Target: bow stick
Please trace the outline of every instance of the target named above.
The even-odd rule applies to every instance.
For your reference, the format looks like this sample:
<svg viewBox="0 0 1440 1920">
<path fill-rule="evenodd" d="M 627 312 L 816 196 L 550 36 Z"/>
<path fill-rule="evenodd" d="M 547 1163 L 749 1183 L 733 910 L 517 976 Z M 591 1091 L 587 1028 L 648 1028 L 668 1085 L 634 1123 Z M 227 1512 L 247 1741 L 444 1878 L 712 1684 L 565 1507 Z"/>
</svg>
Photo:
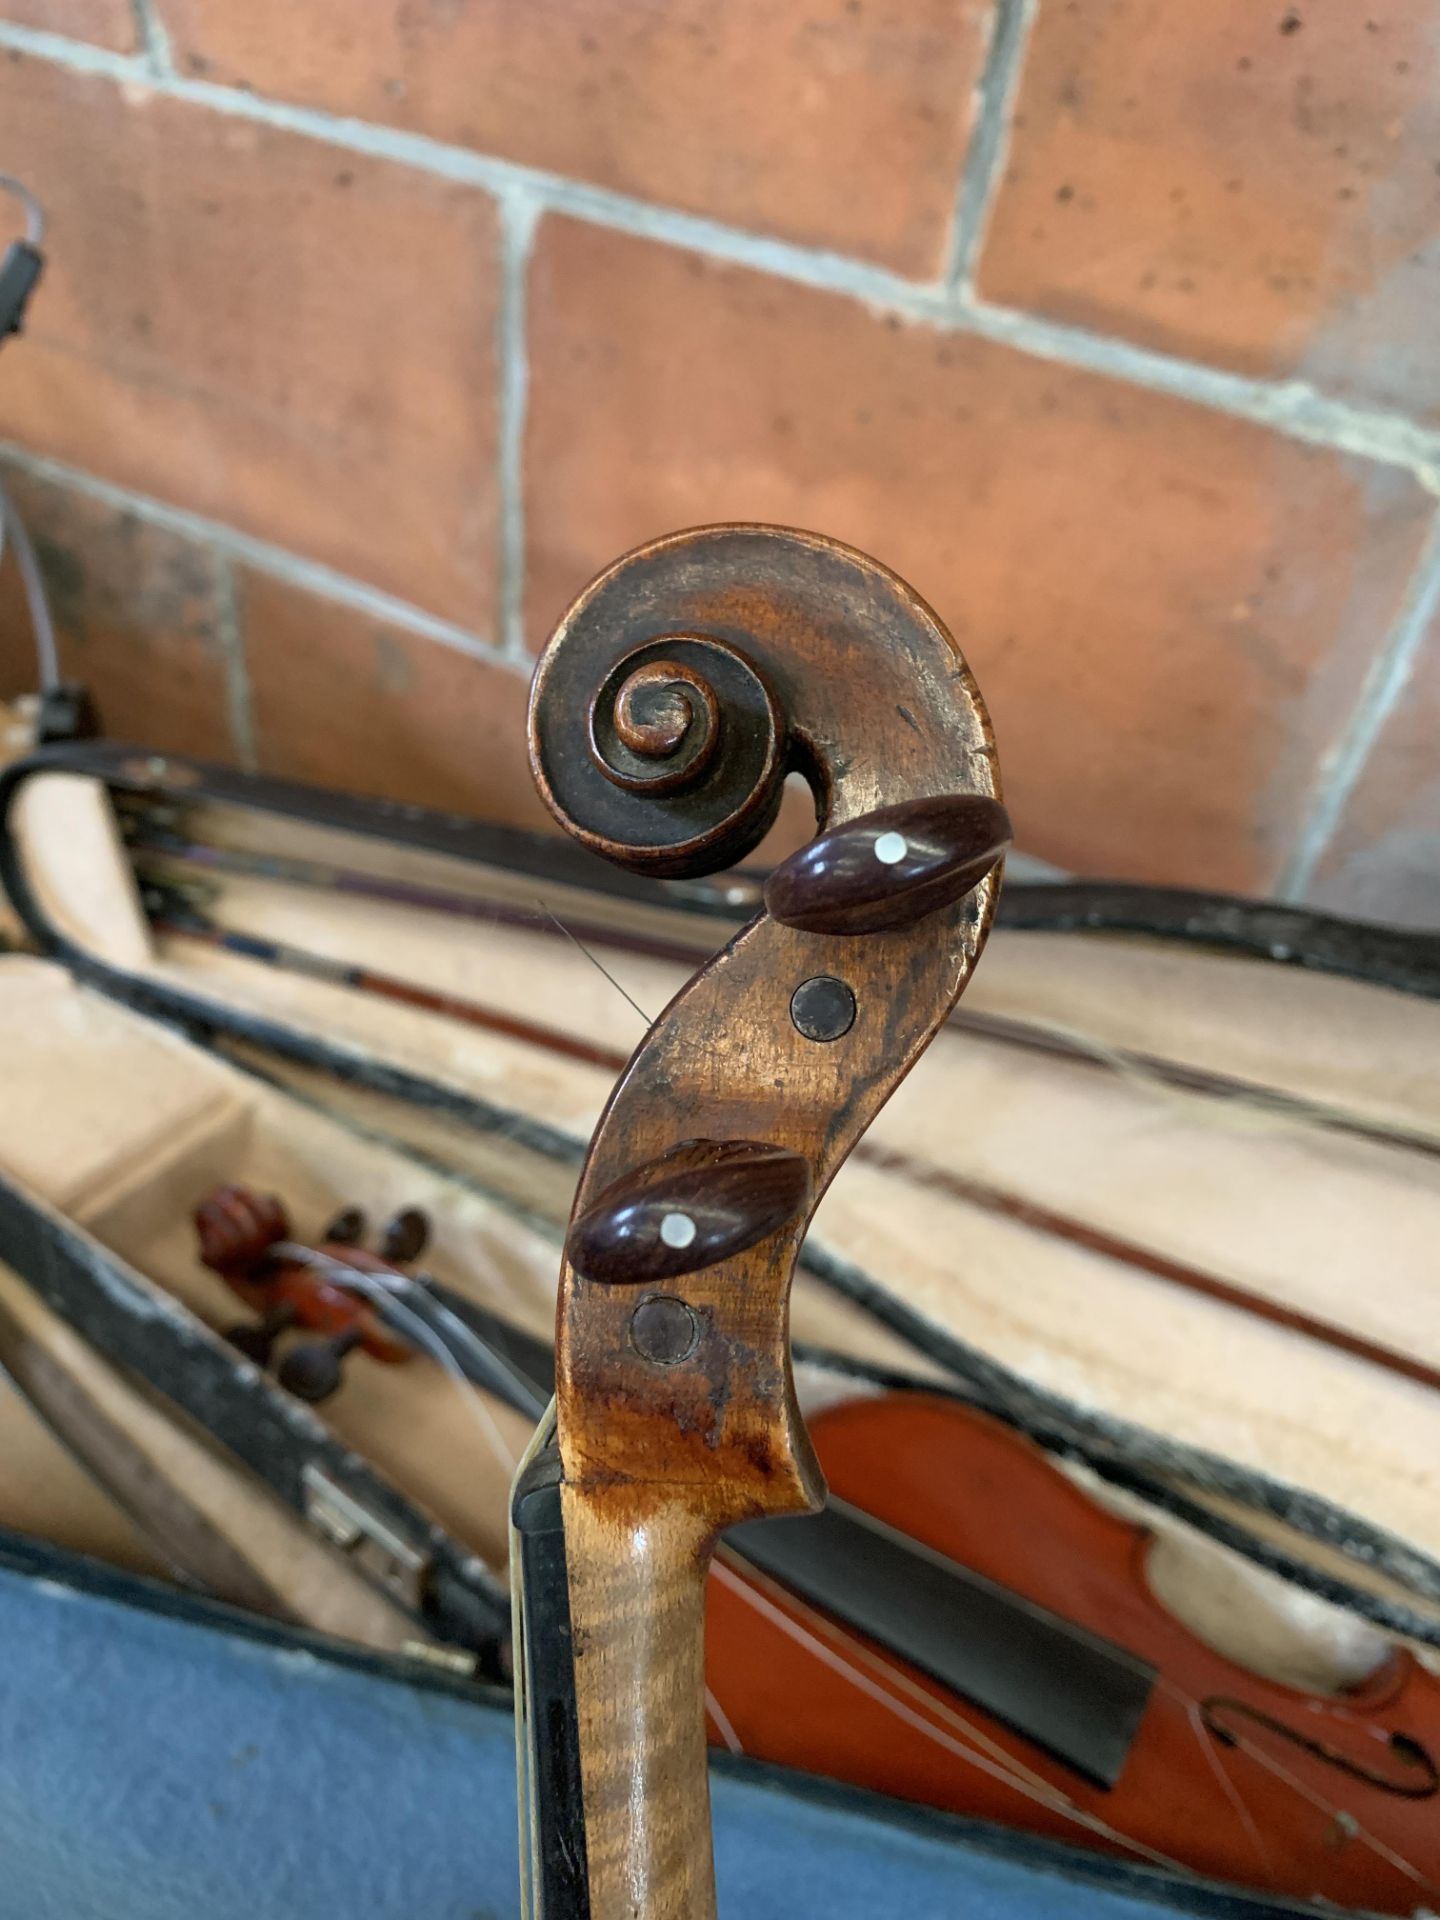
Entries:
<svg viewBox="0 0 1440 1920">
<path fill-rule="evenodd" d="M 627 556 L 590 586 L 560 624 L 537 666 L 530 710 L 531 763 L 544 801 L 580 842 L 635 872 L 700 876 L 744 858 L 772 824 L 788 771 L 808 779 L 822 832 L 766 881 L 765 910 L 701 970 L 653 1025 L 617 1084 L 589 1148 L 566 1243 L 558 1294 L 555 1434 L 528 1455 L 514 1494 L 525 1736 L 521 1767 L 532 1797 L 531 1891 L 545 1920 L 698 1920 L 714 1913 L 703 1702 L 703 1600 L 708 1562 L 719 1532 L 743 1519 L 818 1509 L 825 1491 L 793 1394 L 787 1325 L 791 1273 L 813 1208 L 847 1153 L 944 1020 L 965 985 L 989 927 L 1008 830 L 986 711 L 955 642 L 915 593 L 866 556 L 811 534 L 737 525 L 670 536 Z"/>
</svg>

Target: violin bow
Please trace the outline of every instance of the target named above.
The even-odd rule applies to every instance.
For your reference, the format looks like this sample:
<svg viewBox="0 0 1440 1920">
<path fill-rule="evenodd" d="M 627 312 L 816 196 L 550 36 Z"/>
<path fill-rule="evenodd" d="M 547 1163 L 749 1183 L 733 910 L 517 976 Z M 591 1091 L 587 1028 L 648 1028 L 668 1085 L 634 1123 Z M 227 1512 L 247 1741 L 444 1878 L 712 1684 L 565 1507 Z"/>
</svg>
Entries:
<svg viewBox="0 0 1440 1920">
<path fill-rule="evenodd" d="M 808 779 L 822 831 L 767 879 L 762 912 L 697 973 L 652 1026 L 617 1083 L 590 1145 L 565 1243 L 559 1284 L 555 1410 L 523 1463 L 512 1494 L 526 1898 L 539 1920 L 706 1920 L 715 1913 L 704 1718 L 703 1613 L 707 1568 L 719 1533 L 744 1519 L 819 1509 L 825 1488 L 796 1403 L 788 1349 L 788 1298 L 793 1267 L 813 1209 L 841 1162 L 945 1019 L 966 983 L 989 929 L 1008 832 L 987 713 L 953 638 L 914 592 L 865 555 L 814 535 L 762 526 L 720 526 L 669 536 L 628 555 L 591 583 L 561 622 L 536 667 L 529 717 L 531 765 L 546 805 L 582 844 L 637 873 L 685 878 L 716 872 L 751 852 L 774 820 L 787 772 Z"/>
</svg>

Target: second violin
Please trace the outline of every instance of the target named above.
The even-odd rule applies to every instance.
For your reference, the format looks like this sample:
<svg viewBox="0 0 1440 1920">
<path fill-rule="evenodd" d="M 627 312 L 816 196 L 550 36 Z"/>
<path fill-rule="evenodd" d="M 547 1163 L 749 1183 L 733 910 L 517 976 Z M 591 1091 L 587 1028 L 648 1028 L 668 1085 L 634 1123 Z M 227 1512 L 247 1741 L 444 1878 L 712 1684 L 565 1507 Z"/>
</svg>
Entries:
<svg viewBox="0 0 1440 1920">
<path fill-rule="evenodd" d="M 278 1199 L 235 1185 L 218 1187 L 195 1210 L 200 1256 L 260 1318 L 231 1328 L 226 1338 L 260 1366 L 270 1366 L 281 1336 L 298 1329 L 322 1337 L 291 1346 L 278 1361 L 277 1379 L 300 1399 L 320 1403 L 339 1389 L 345 1357 L 357 1348 L 384 1364 L 399 1364 L 413 1357 L 416 1348 L 386 1320 L 372 1296 L 385 1283 L 410 1284 L 404 1269 L 422 1256 L 430 1236 L 429 1222 L 418 1209 L 405 1209 L 388 1221 L 374 1254 L 359 1244 L 367 1227 L 363 1213 L 351 1207 L 335 1217 L 314 1247 L 294 1241 L 285 1207 Z"/>
</svg>

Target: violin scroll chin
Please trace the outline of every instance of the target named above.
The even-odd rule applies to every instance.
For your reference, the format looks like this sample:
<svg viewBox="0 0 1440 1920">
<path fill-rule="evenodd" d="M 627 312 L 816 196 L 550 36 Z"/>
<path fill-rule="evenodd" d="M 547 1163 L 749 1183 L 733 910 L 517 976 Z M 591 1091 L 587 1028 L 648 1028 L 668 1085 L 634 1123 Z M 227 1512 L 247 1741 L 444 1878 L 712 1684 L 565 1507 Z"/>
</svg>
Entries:
<svg viewBox="0 0 1440 1920">
<path fill-rule="evenodd" d="M 601 1117 L 578 1188 L 558 1291 L 555 1447 L 518 1482 L 514 1511 L 524 1559 L 527 1521 L 552 1554 L 562 1533 L 571 1655 L 558 1676 L 531 1632 L 530 1681 L 553 1730 L 567 1715 L 579 1812 L 562 1843 L 537 1850 L 536 1882 L 546 1916 L 705 1916 L 713 1911 L 703 1719 L 702 1625 L 705 1570 L 717 1533 L 741 1519 L 817 1508 L 825 1491 L 794 1397 L 788 1350 L 788 1287 L 811 1213 L 842 1160 L 949 1013 L 986 939 L 1008 834 L 986 711 L 953 639 L 916 594 L 867 556 L 814 535 L 760 526 L 723 526 L 670 536 L 637 551 L 597 578 L 562 621 L 537 666 L 528 719 L 533 770 L 544 801 L 581 843 L 636 871 L 685 877 L 709 873 L 752 852 L 774 820 L 786 774 L 800 773 L 813 793 L 821 835 L 769 876 L 764 910 L 691 980 L 642 1040 Z M 566 1884 L 546 1880 L 545 1855 L 571 1862 Z"/>
</svg>

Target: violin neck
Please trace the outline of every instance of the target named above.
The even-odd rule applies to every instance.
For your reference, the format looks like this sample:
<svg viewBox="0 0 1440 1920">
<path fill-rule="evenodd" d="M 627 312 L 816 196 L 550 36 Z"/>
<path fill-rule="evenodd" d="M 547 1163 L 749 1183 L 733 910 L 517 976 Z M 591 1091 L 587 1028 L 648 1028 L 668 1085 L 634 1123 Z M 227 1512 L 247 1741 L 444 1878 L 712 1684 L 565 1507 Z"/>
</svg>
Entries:
<svg viewBox="0 0 1440 1920">
<path fill-rule="evenodd" d="M 618 1510 L 612 1490 L 599 1500 L 563 1482 L 552 1420 L 545 1422 L 520 1468 L 512 1500 L 522 1872 L 528 1920 L 714 1920 L 703 1674 L 704 1589 L 710 1554 L 707 1528 L 640 1489 L 631 1510 Z"/>
</svg>

